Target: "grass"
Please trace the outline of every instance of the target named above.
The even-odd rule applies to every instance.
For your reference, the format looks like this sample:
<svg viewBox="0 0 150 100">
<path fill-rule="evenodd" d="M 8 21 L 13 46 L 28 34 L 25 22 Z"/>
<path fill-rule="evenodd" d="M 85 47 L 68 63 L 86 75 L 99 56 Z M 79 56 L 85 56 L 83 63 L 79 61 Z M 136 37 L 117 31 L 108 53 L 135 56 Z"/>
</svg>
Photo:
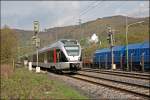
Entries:
<svg viewBox="0 0 150 100">
<path fill-rule="evenodd" d="M 86 99 L 88 98 L 82 95 L 71 87 L 68 86 L 61 82 L 56 80 L 52 80 L 48 79 L 48 75 L 46 74 L 37 74 L 33 72 L 29 72 L 27 69 L 23 68 L 17 68 L 11 77 L 7 78 L 1 77 L 1 99 Z"/>
</svg>

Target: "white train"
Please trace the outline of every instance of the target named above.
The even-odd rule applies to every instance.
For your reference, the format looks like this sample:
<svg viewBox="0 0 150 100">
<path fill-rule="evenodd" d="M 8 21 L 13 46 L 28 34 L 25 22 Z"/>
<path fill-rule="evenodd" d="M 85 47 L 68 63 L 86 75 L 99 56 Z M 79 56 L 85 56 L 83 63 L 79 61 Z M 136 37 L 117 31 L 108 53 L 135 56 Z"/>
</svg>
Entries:
<svg viewBox="0 0 150 100">
<path fill-rule="evenodd" d="M 69 71 L 70 72 L 75 72 L 81 69 L 82 65 L 81 51 L 81 47 L 78 41 L 77 40 L 69 39 L 62 39 L 58 41 L 57 42 L 50 45 L 41 49 L 39 49 L 39 53 L 38 57 L 39 57 L 38 61 L 38 65 L 39 67 L 48 68 L 52 70 L 63 72 Z M 32 54 L 31 54 L 28 59 L 31 61 L 33 66 L 36 66 L 36 62 L 37 58 L 36 52 Z"/>
</svg>

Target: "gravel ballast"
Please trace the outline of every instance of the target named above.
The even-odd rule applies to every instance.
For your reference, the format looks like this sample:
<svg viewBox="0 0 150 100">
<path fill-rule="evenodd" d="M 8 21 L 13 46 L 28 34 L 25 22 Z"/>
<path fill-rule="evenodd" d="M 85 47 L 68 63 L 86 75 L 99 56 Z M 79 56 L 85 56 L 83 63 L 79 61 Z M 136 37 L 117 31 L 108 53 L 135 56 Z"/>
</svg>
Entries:
<svg viewBox="0 0 150 100">
<path fill-rule="evenodd" d="M 120 91 L 114 90 L 115 89 L 110 89 L 110 88 L 98 85 L 95 85 L 90 83 L 75 79 L 62 75 L 58 75 L 53 73 L 48 72 L 49 78 L 54 79 L 60 80 L 60 82 L 62 82 L 72 87 L 77 90 L 81 93 L 87 96 L 92 99 L 136 99 L 143 100 L 143 98 L 141 97 L 136 96 L 131 94 Z"/>
</svg>

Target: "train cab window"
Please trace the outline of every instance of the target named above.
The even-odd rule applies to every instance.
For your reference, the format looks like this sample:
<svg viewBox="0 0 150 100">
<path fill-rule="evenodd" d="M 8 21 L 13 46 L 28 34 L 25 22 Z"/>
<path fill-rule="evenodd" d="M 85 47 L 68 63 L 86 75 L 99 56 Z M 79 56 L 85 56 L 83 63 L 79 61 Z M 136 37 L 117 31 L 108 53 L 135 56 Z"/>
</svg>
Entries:
<svg viewBox="0 0 150 100">
<path fill-rule="evenodd" d="M 78 56 L 79 54 L 79 46 L 77 45 L 73 46 L 65 46 L 65 48 L 67 52 L 68 55 L 71 56 Z"/>
</svg>

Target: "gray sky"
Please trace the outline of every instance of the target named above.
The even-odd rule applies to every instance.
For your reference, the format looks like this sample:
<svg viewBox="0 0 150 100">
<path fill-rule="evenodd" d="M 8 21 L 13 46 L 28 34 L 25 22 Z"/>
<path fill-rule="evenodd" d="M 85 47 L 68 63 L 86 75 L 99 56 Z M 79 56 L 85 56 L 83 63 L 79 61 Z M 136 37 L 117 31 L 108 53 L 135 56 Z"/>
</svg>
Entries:
<svg viewBox="0 0 150 100">
<path fill-rule="evenodd" d="M 82 22 L 93 20 L 104 17 L 116 15 L 126 15 L 134 17 L 145 17 L 149 16 L 149 1 L 1 1 L 1 25 L 4 26 L 5 24 L 11 27 L 12 28 L 22 29 L 29 30 L 33 30 L 33 21 L 35 20 L 39 20 L 41 29 L 39 30 L 42 30 L 46 28 L 58 27 L 62 26 L 73 25 L 78 24 L 78 20 L 80 15 Z"/>
</svg>

